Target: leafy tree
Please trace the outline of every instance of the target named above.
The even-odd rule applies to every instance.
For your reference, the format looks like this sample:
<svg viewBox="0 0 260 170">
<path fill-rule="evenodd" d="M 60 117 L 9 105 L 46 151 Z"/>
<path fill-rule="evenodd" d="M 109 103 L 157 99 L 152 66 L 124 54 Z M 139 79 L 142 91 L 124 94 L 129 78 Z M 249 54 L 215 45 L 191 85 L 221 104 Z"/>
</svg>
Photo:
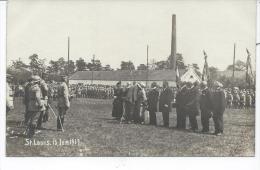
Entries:
<svg viewBox="0 0 260 170">
<path fill-rule="evenodd" d="M 102 70 L 102 65 L 100 60 L 94 60 L 93 58 L 92 62 L 87 64 L 86 66 L 89 70 L 94 71 L 98 71 Z"/>
<path fill-rule="evenodd" d="M 135 70 L 135 67 L 133 63 L 131 62 L 133 61 L 127 61 L 129 62 L 122 61 L 121 64 L 121 70 Z"/>
<path fill-rule="evenodd" d="M 176 55 L 176 66 L 178 66 L 178 69 L 186 69 L 187 67 L 184 62 L 184 60 L 182 54 L 178 53 Z"/>
<path fill-rule="evenodd" d="M 50 60 L 49 65 L 47 68 L 47 73 L 52 74 L 50 73 L 54 73 L 58 74 L 59 70 L 59 66 L 58 61 L 56 61 Z"/>
<path fill-rule="evenodd" d="M 147 70 L 147 65 L 143 64 L 140 64 L 137 68 L 137 70 Z"/>
<path fill-rule="evenodd" d="M 19 60 L 13 60 L 12 63 L 11 67 L 16 68 L 14 69 L 18 69 L 22 67 L 27 68 L 28 67 L 24 62 L 20 60 L 20 57 Z"/>
<path fill-rule="evenodd" d="M 73 60 L 69 60 L 69 74 L 73 74 L 74 73 L 76 68 L 75 63 Z"/>
<path fill-rule="evenodd" d="M 67 63 L 62 56 L 61 59 L 60 57 L 57 61 L 51 60 L 50 59 L 49 66 L 47 68 L 47 73 L 52 74 L 58 74 L 62 75 L 67 74 Z"/>
<path fill-rule="evenodd" d="M 86 70 L 86 65 L 87 67 L 86 61 L 85 63 L 84 59 L 80 58 L 77 60 L 76 61 L 76 67 L 77 71 L 82 71 Z"/>
<path fill-rule="evenodd" d="M 246 63 L 240 60 L 237 60 L 235 63 L 235 71 L 242 71 L 246 70 Z M 226 70 L 233 70 L 233 64 L 229 65 L 228 66 Z"/>
<path fill-rule="evenodd" d="M 44 71 L 45 73 L 46 68 L 45 61 L 44 59 L 40 59 L 38 55 L 36 54 L 32 54 L 34 55 L 29 56 L 30 62 L 30 67 L 34 74 L 36 74 L 41 75 Z"/>
<path fill-rule="evenodd" d="M 103 70 L 108 71 L 112 71 L 113 70 L 109 64 L 107 64 L 104 68 L 103 66 Z"/>
<path fill-rule="evenodd" d="M 159 61 L 155 63 L 156 65 L 156 70 L 164 70 L 169 68 L 169 62 L 162 60 L 163 61 Z"/>
<path fill-rule="evenodd" d="M 218 75 L 217 71 L 218 73 L 218 68 L 212 66 L 208 68 L 211 81 L 212 80 L 216 80 Z"/>
<path fill-rule="evenodd" d="M 64 58 L 62 57 L 58 59 L 58 62 L 57 60 L 59 70 L 58 73 L 63 75 L 66 74 L 66 70 L 67 64 Z"/>
</svg>

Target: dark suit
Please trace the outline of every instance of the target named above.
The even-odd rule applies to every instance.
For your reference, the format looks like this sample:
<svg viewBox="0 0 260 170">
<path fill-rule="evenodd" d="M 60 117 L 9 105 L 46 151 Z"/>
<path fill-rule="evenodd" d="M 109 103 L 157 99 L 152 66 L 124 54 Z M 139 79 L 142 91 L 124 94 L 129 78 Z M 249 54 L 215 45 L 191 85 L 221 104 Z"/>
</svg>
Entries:
<svg viewBox="0 0 260 170">
<path fill-rule="evenodd" d="M 115 98 L 113 102 L 112 117 L 114 117 L 118 119 L 122 117 L 123 111 L 123 92 L 122 88 L 117 88 L 114 90 L 114 94 Z"/>
<path fill-rule="evenodd" d="M 177 121 L 177 125 L 176 127 L 181 129 L 185 129 L 186 127 L 186 114 L 184 106 L 186 101 L 187 89 L 188 88 L 184 87 L 179 91 L 178 92 L 176 96 L 176 105 Z"/>
<path fill-rule="evenodd" d="M 166 88 L 162 90 L 159 101 L 159 111 L 162 112 L 163 116 L 163 118 L 164 126 L 167 127 L 169 126 L 169 113 L 171 110 L 171 102 L 173 94 L 172 93 L 171 89 L 167 88 Z"/>
<path fill-rule="evenodd" d="M 213 118 L 215 129 L 215 133 L 223 133 L 223 114 L 225 110 L 226 104 L 224 91 L 222 89 L 218 89 L 213 92 L 212 100 L 213 112 Z"/>
<path fill-rule="evenodd" d="M 198 116 L 200 111 L 200 103 L 199 105 L 200 99 L 200 92 L 198 88 L 198 87 L 195 87 L 195 86 L 190 89 L 188 89 L 188 92 L 186 100 L 187 102 L 185 106 L 185 110 L 186 109 L 189 116 L 189 119 L 192 131 L 193 130 L 198 130 L 198 126 L 196 116 Z"/>
<path fill-rule="evenodd" d="M 200 101 L 201 118 L 202 127 L 203 127 L 202 131 L 207 132 L 209 131 L 209 120 L 211 116 L 212 108 L 211 97 L 211 93 L 209 89 L 207 88 L 206 88 L 202 90 Z"/>
<path fill-rule="evenodd" d="M 156 113 L 155 113 L 157 110 L 157 106 L 159 94 L 158 90 L 154 89 L 152 89 L 152 90 L 148 92 L 147 98 L 148 106 L 148 110 L 150 114 L 150 124 L 155 125 L 156 125 Z"/>
</svg>

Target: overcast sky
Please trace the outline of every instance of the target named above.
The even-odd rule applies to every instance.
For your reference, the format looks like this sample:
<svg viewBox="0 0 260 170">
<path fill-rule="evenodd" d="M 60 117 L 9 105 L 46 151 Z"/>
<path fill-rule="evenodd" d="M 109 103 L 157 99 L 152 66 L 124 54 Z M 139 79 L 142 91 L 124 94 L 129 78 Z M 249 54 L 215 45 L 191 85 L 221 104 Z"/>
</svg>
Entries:
<svg viewBox="0 0 260 170">
<path fill-rule="evenodd" d="M 109 64 L 114 68 L 119 68 L 122 60 L 126 61 L 132 60 L 136 66 L 142 63 L 146 63 L 146 44 L 150 45 L 149 57 L 157 61 L 166 59 L 170 55 L 171 37 L 171 18 L 172 14 L 176 14 L 177 22 L 177 52 L 183 54 L 184 59 L 186 64 L 197 63 L 202 69 L 203 63 L 203 48 L 207 52 L 209 65 L 217 67 L 221 70 L 225 69 L 227 65 L 232 63 L 234 41 L 237 45 L 236 58 L 242 60 L 246 61 L 246 47 L 252 54 L 252 60 L 255 61 L 256 4 L 255 0 L 176 0 L 172 1 L 168 0 L 145 0 L 133 1 L 127 0 L 123 1 L 115 0 L 104 1 L 62 0 L 10 0 L 8 5 L 7 54 L 7 60 L 8 64 L 13 60 L 20 58 L 28 64 L 28 58 L 31 54 L 36 53 L 42 58 L 47 57 L 47 61 L 51 59 L 55 60 L 61 57 L 67 57 L 67 36 L 69 35 L 71 39 L 71 59 L 75 60 L 82 56 L 88 62 L 94 53 L 101 61 L 103 65 Z"/>
</svg>

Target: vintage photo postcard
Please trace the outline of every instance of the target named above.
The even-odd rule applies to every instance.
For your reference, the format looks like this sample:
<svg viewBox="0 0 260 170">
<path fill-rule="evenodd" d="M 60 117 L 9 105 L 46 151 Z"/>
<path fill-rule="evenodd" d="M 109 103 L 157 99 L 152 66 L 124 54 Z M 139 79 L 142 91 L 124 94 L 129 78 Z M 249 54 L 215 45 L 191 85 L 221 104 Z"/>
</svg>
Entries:
<svg viewBox="0 0 260 170">
<path fill-rule="evenodd" d="M 256 25 L 257 1 L 253 0 L 202 0 L 171 0 L 141 0 L 137 1 L 123 0 L 94 1 L 90 0 L 8 0 L 7 4 L 6 31 L 6 106 L 5 153 L 6 157 L 255 157 L 256 95 L 256 49 L 259 45 L 256 41 Z"/>
</svg>

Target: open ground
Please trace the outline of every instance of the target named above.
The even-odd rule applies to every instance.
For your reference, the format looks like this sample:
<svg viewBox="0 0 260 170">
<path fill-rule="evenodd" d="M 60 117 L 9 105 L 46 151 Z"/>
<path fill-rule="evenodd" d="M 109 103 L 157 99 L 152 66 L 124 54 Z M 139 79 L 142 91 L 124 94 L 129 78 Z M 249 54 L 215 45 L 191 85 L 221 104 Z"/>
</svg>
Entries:
<svg viewBox="0 0 260 170">
<path fill-rule="evenodd" d="M 22 134 L 24 127 L 20 125 L 24 115 L 24 106 L 21 98 L 15 98 L 15 109 L 7 114 L 6 119 L 6 155 L 9 156 L 135 156 L 229 156 L 254 156 L 255 150 L 255 109 L 227 109 L 224 114 L 224 135 L 220 136 L 209 134 L 194 133 L 187 130 L 178 130 L 173 127 L 176 125 L 176 114 L 174 109 L 170 116 L 170 128 L 147 125 L 133 124 L 121 124 L 116 120 L 111 117 L 112 104 L 112 100 L 86 99 L 73 99 L 71 106 L 66 116 L 64 126 L 65 132 L 60 132 L 56 131 L 56 120 L 50 111 L 50 119 L 47 123 L 43 124 L 44 129 L 29 140 L 23 137 Z M 214 130 L 213 121 L 210 119 L 210 128 L 213 133 Z M 62 141 L 68 141 L 60 145 L 54 145 L 53 141 L 59 142 Z M 53 110 L 57 113 L 54 102 L 52 105 Z M 200 117 L 197 118 L 200 126 Z M 28 141 L 33 142 L 29 146 Z"/>
</svg>

